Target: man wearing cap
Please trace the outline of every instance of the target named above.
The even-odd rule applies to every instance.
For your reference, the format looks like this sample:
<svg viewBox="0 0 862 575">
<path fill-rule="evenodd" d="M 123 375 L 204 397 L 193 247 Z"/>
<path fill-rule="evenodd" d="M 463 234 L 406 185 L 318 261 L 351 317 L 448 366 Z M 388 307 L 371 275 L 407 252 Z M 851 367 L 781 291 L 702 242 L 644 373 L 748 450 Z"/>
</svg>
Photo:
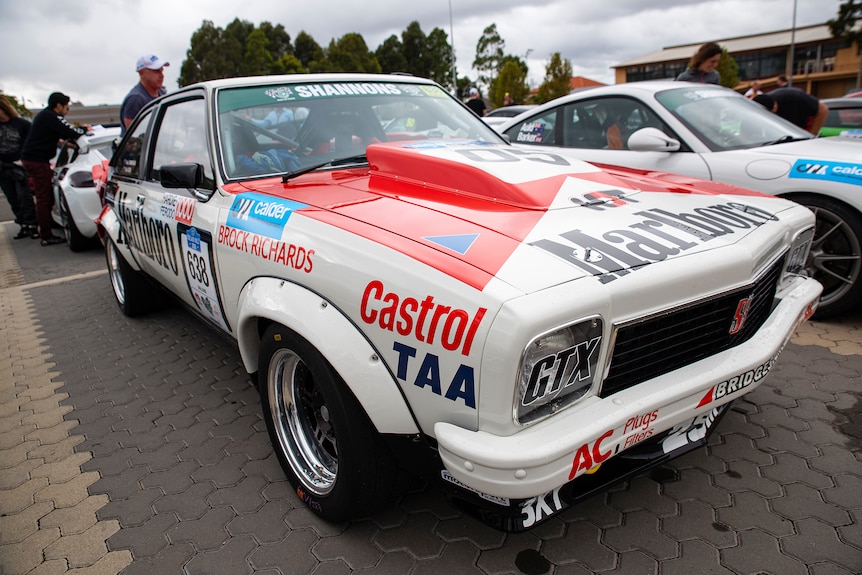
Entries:
<svg viewBox="0 0 862 575">
<path fill-rule="evenodd" d="M 21 159 L 24 168 L 32 179 L 35 201 L 36 218 L 41 245 L 46 246 L 63 243 L 66 239 L 53 235 L 51 211 L 54 203 L 53 186 L 53 172 L 50 162 L 57 153 L 57 146 L 60 140 L 74 141 L 91 129 L 89 125 L 82 128 L 74 127 L 63 118 L 70 110 L 70 97 L 60 92 L 50 94 L 47 107 L 39 112 L 35 117 L 21 151 Z"/>
<path fill-rule="evenodd" d="M 125 97 L 120 107 L 121 125 L 121 132 L 124 133 L 141 109 L 150 101 L 166 93 L 164 86 L 164 67 L 170 64 L 161 60 L 154 54 L 148 54 L 139 58 L 136 65 L 136 69 L 140 77 L 139 83 L 135 85 Z"/>
<path fill-rule="evenodd" d="M 482 117 L 486 115 L 487 109 L 484 100 L 479 96 L 479 92 L 474 86 L 469 89 L 470 97 L 466 104 L 477 116 Z"/>
</svg>

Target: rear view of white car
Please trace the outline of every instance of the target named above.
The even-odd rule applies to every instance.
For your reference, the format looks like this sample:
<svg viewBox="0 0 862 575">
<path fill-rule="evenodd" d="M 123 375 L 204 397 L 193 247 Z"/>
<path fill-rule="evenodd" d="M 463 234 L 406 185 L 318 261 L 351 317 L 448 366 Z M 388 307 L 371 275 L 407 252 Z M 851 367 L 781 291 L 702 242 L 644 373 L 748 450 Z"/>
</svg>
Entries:
<svg viewBox="0 0 862 575">
<path fill-rule="evenodd" d="M 63 228 L 68 247 L 73 251 L 82 251 L 89 248 L 100 246 L 95 221 L 101 210 L 101 203 L 92 174 L 93 167 L 101 165 L 104 160 L 111 160 L 113 143 L 120 135 L 120 127 L 108 127 L 79 138 L 75 146 L 64 146 L 59 153 L 54 165 L 55 177 L 54 188 L 55 200 L 52 212 L 52 219 Z"/>
</svg>

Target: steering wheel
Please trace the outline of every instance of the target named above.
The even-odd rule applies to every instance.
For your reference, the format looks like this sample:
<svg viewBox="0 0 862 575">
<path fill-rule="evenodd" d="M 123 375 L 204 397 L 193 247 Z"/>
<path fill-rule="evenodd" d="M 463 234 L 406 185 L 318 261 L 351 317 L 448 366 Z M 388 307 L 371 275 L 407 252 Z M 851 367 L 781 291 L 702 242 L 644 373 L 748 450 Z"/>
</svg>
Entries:
<svg viewBox="0 0 862 575">
<path fill-rule="evenodd" d="M 257 125 L 252 122 L 240 117 L 235 117 L 234 119 L 241 124 L 248 126 L 255 131 L 273 139 L 289 145 L 294 150 L 299 148 L 299 143 L 289 138 L 263 127 Z"/>
</svg>

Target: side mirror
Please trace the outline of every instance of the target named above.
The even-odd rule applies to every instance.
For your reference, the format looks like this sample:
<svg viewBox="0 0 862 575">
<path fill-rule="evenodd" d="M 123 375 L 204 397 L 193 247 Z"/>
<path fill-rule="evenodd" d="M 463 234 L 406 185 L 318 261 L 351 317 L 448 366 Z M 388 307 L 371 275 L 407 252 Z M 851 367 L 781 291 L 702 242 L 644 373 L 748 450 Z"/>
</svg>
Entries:
<svg viewBox="0 0 862 575">
<path fill-rule="evenodd" d="M 195 189 L 201 186 L 204 180 L 203 165 L 196 163 L 180 163 L 178 164 L 163 165 L 159 169 L 160 179 L 162 187 L 173 189 Z"/>
<path fill-rule="evenodd" d="M 679 150 L 681 146 L 679 141 L 668 136 L 659 129 L 651 127 L 647 127 L 639 130 L 630 135 L 627 142 L 627 146 L 630 150 L 639 151 L 655 151 L 674 152 Z"/>
</svg>

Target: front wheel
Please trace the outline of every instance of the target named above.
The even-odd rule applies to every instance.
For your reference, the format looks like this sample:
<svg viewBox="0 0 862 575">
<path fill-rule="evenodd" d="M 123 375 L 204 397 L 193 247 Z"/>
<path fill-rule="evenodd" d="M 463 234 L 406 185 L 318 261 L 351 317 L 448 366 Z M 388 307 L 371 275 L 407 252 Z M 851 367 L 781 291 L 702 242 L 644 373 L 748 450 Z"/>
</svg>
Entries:
<svg viewBox="0 0 862 575">
<path fill-rule="evenodd" d="M 311 344 L 294 332 L 274 323 L 264 333 L 260 353 L 259 386 L 264 414 L 273 447 L 286 474 L 301 500 L 314 512 L 328 521 L 344 521 L 375 510 L 398 493 L 399 471 L 394 455 L 383 442 L 358 402 L 322 355 Z"/>
<path fill-rule="evenodd" d="M 120 254 L 115 244 L 111 239 L 107 237 L 105 247 L 108 272 L 115 298 L 123 314 L 129 317 L 135 317 L 143 314 L 151 308 L 154 296 L 154 290 L 141 273 L 134 270 L 130 266 Z"/>
<path fill-rule="evenodd" d="M 816 216 L 815 233 L 806 266 L 810 275 L 821 283 L 824 287 L 816 317 L 820 319 L 836 315 L 850 310 L 858 305 L 862 296 L 862 217 L 848 206 L 826 197 L 806 195 L 790 198 L 812 210 Z"/>
</svg>

